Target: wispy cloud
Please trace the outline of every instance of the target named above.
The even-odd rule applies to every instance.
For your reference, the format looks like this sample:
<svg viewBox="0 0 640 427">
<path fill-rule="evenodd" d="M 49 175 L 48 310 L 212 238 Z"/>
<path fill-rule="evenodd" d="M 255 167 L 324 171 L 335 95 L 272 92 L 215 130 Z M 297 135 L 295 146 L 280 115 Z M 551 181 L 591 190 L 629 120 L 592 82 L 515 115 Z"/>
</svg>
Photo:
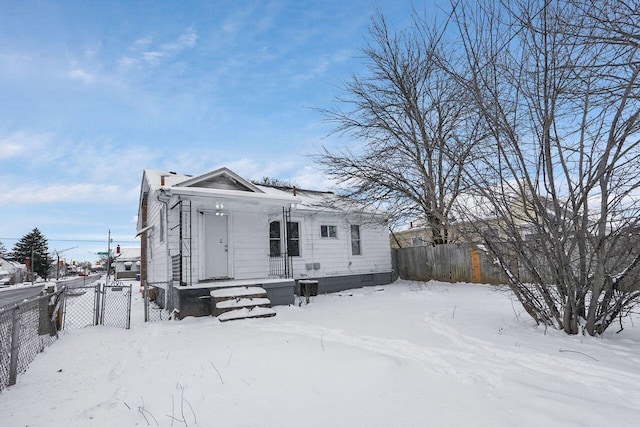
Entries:
<svg viewBox="0 0 640 427">
<path fill-rule="evenodd" d="M 317 190 L 327 190 L 334 187 L 335 183 L 328 179 L 325 173 L 324 173 L 316 167 L 310 165 L 306 165 L 295 172 L 291 179 L 291 180 L 296 183 L 302 188 Z"/>
<path fill-rule="evenodd" d="M 158 65 L 156 64 L 160 63 L 161 59 L 167 55 L 167 53 L 162 51 L 149 51 L 142 53 L 142 57 L 146 63 L 153 65 Z"/>
<path fill-rule="evenodd" d="M 333 184 L 322 171 L 312 166 L 301 164 L 298 157 L 293 157 L 270 162 L 259 162 L 253 159 L 245 158 L 230 162 L 219 166 L 225 166 L 244 177 L 259 180 L 265 177 L 282 179 L 290 182 L 303 188 L 317 190 L 325 190 L 331 188 Z"/>
<path fill-rule="evenodd" d="M 50 203 L 82 200 L 93 201 L 110 200 L 126 203 L 136 200 L 142 169 L 149 163 L 155 161 L 156 157 L 151 150 L 143 146 L 120 146 L 109 140 L 94 139 L 89 142 L 52 134 L 42 134 L 19 131 L 0 138 L 0 160 L 9 159 L 19 159 L 21 167 L 12 174 L 2 170 L 3 178 L 0 182 L 0 202 L 25 204 Z"/>
<path fill-rule="evenodd" d="M 184 33 L 173 43 L 165 43 L 160 46 L 162 50 L 168 52 L 173 51 L 177 51 L 195 46 L 198 39 L 198 36 L 192 27 L 186 29 Z"/>
<path fill-rule="evenodd" d="M 51 139 L 51 135 L 43 133 L 41 134 L 37 134 L 20 131 L 4 136 L 0 136 L 0 160 L 13 158 L 17 158 L 29 155 L 30 156 L 40 151 L 44 147 L 48 145 Z"/>
<path fill-rule="evenodd" d="M 87 183 L 43 185 L 40 182 L 31 184 L 8 188 L 0 188 L 0 203 L 25 204 L 45 204 L 61 202 L 105 202 L 121 200 L 123 192 L 120 186 L 115 185 L 111 185 Z"/>
<path fill-rule="evenodd" d="M 78 80 L 86 84 L 91 83 L 95 80 L 95 76 L 92 74 L 84 70 L 77 68 L 76 69 L 72 69 L 69 74 L 69 77 L 74 80 Z"/>
<path fill-rule="evenodd" d="M 294 80 L 299 81 L 305 81 L 325 76 L 329 70 L 333 69 L 338 64 L 344 64 L 351 60 L 353 56 L 353 50 L 344 49 L 331 54 L 323 55 L 317 58 L 311 58 L 307 66 L 302 73 L 299 73 L 294 76 Z"/>
<path fill-rule="evenodd" d="M 130 48 L 130 52 L 117 60 L 117 64 L 122 68 L 140 67 L 144 65 L 156 66 L 166 60 L 170 59 L 184 50 L 192 48 L 196 45 L 198 38 L 197 32 L 192 27 L 188 27 L 175 40 L 162 43 L 157 43 L 152 36 L 147 36 L 136 39 Z"/>
</svg>

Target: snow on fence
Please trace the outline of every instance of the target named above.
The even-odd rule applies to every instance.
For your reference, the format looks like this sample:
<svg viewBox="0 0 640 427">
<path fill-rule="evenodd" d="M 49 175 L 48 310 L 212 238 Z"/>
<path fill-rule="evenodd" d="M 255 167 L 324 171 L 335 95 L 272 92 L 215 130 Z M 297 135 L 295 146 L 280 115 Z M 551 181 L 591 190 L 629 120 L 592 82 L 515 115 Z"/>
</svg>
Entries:
<svg viewBox="0 0 640 427">
<path fill-rule="evenodd" d="M 17 380 L 17 374 L 26 371 L 29 365 L 43 349 L 57 340 L 57 333 L 61 326 L 60 319 L 64 288 L 55 292 L 14 305 L 0 309 L 0 391 L 10 385 L 14 385 Z"/>
</svg>

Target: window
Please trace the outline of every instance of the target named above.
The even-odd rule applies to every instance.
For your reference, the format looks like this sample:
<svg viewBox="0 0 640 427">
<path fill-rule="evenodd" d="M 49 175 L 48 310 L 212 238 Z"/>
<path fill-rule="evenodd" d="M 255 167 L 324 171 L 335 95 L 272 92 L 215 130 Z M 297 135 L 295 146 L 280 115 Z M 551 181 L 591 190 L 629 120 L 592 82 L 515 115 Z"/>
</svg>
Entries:
<svg viewBox="0 0 640 427">
<path fill-rule="evenodd" d="M 412 239 L 412 246 L 425 246 L 423 236 L 413 236 Z"/>
<path fill-rule="evenodd" d="M 287 240 L 288 256 L 300 256 L 300 245 L 299 222 L 287 222 Z"/>
<path fill-rule="evenodd" d="M 280 221 L 273 221 L 269 223 L 269 231 L 270 253 L 270 257 L 277 257 L 281 256 L 281 240 Z"/>
<path fill-rule="evenodd" d="M 321 225 L 321 237 L 332 238 L 337 238 L 337 227 L 333 225 Z"/>
<path fill-rule="evenodd" d="M 278 257 L 284 255 L 282 249 L 282 237 L 280 225 L 280 221 L 273 221 L 269 223 L 269 240 L 270 244 L 269 248 L 271 257 Z M 287 242 L 286 246 L 289 256 L 300 256 L 300 243 L 299 222 L 287 222 Z"/>
<path fill-rule="evenodd" d="M 360 230 L 359 225 L 352 225 L 350 226 L 351 234 L 351 249 L 352 255 L 361 255 L 361 243 Z"/>
</svg>

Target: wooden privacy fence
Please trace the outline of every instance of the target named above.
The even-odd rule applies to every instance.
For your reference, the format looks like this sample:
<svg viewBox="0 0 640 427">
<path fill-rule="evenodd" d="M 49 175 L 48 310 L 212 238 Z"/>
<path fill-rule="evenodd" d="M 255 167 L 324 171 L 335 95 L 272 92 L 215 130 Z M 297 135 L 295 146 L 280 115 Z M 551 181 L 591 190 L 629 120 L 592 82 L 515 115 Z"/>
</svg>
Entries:
<svg viewBox="0 0 640 427">
<path fill-rule="evenodd" d="M 402 279 L 422 281 L 435 280 L 450 282 L 466 282 L 475 283 L 506 284 L 507 280 L 500 268 L 487 253 L 475 247 L 447 244 L 448 245 L 422 246 L 394 249 L 393 254 L 394 269 Z"/>
</svg>

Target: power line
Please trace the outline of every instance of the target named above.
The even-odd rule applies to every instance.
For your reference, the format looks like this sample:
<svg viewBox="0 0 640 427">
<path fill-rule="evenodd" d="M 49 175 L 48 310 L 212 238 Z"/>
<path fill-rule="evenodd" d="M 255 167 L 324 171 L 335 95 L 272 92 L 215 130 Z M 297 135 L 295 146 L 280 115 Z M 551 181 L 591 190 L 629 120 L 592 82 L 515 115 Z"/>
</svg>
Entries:
<svg viewBox="0 0 640 427">
<path fill-rule="evenodd" d="M 108 240 L 105 239 L 101 240 L 77 239 L 51 239 L 47 238 L 46 240 L 49 242 L 73 242 L 96 243 L 104 243 Z M 123 240 L 112 238 L 113 241 L 123 243 L 140 243 L 136 240 L 132 241 L 128 240 Z M 0 237 L 0 241 L 3 240 L 20 240 L 23 238 L 7 237 Z"/>
</svg>

